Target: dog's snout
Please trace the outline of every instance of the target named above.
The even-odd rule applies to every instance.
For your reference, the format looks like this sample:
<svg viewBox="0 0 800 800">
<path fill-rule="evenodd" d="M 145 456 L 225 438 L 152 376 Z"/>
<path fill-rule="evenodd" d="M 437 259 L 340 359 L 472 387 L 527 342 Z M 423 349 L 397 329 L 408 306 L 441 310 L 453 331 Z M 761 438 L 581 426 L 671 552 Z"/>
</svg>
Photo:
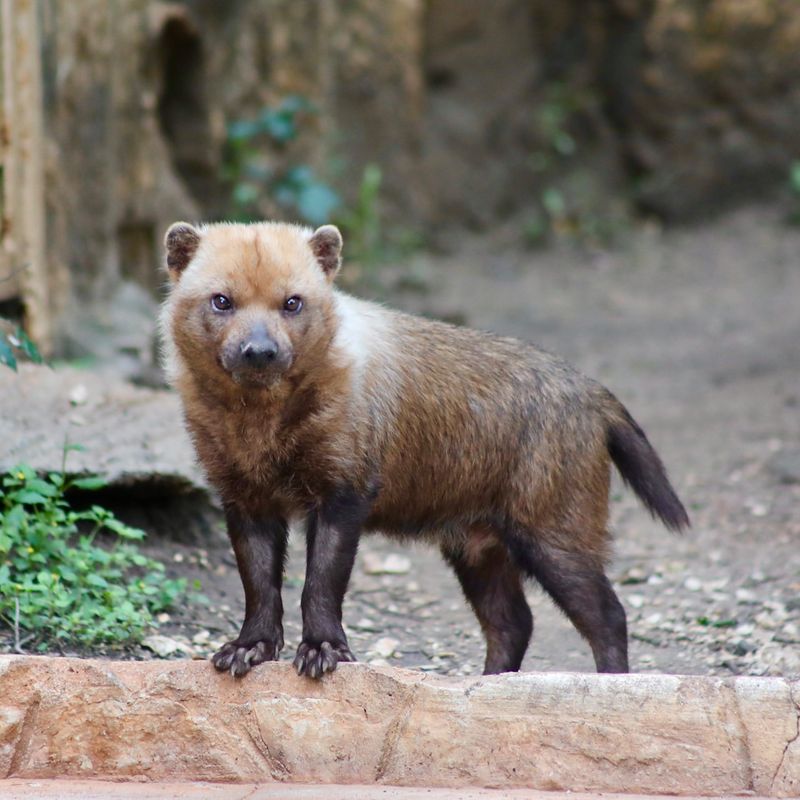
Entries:
<svg viewBox="0 0 800 800">
<path fill-rule="evenodd" d="M 271 337 L 265 333 L 257 333 L 253 335 L 241 345 L 241 353 L 243 362 L 249 366 L 256 367 L 262 367 L 267 365 L 276 360 L 279 350 L 277 343 Z"/>
</svg>

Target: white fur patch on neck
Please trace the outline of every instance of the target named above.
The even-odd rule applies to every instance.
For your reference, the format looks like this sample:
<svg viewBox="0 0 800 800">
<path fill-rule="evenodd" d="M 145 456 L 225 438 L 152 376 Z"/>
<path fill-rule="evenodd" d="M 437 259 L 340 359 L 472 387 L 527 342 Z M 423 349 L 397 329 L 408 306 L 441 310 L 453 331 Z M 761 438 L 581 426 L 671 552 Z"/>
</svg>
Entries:
<svg viewBox="0 0 800 800">
<path fill-rule="evenodd" d="M 355 368 L 359 376 L 376 357 L 382 360 L 389 355 L 392 348 L 390 333 L 391 314 L 379 306 L 353 297 L 335 290 L 334 296 L 338 325 L 334 343 L 341 353 Z"/>
</svg>

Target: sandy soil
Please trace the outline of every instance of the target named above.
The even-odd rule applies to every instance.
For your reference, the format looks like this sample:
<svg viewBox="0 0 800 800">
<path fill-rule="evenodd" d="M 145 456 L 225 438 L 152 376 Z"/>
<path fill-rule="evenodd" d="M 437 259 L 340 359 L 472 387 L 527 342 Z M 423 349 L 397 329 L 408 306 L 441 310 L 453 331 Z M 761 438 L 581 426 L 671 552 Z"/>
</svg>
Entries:
<svg viewBox="0 0 800 800">
<path fill-rule="evenodd" d="M 461 317 L 470 325 L 525 338 L 564 356 L 609 387 L 628 405 L 661 453 L 695 524 L 683 537 L 671 535 L 649 518 L 629 492 L 616 485 L 612 498 L 616 553 L 609 572 L 629 614 L 632 670 L 706 674 L 800 674 L 800 260 L 800 229 L 787 227 L 775 209 L 749 209 L 693 229 L 662 232 L 654 228 L 637 229 L 612 251 L 591 253 L 565 246 L 543 251 L 521 250 L 516 229 L 480 238 L 460 238 L 449 254 L 419 257 L 383 273 L 393 305 L 436 316 Z M 371 537 L 364 540 L 345 606 L 345 622 L 357 657 L 448 673 L 480 673 L 483 657 L 482 635 L 453 577 L 436 552 Z M 219 531 L 196 546 L 152 539 L 148 548 L 170 562 L 172 571 L 200 579 L 211 607 L 174 613 L 160 631 L 200 657 L 237 631 L 243 614 L 243 598 L 233 558 Z M 527 670 L 592 670 L 589 648 L 545 596 L 532 585 L 528 594 L 535 617 L 535 633 L 523 667 Z M 285 590 L 287 642 L 283 657 L 291 657 L 300 637 L 299 602 L 304 562 L 302 537 L 294 534 Z"/>
</svg>

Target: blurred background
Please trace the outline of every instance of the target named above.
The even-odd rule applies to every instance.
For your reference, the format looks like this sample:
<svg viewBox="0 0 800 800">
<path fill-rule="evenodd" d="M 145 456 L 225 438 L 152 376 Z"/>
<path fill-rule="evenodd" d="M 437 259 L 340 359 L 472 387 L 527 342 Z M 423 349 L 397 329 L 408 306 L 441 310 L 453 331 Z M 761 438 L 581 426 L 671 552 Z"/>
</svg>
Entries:
<svg viewBox="0 0 800 800">
<path fill-rule="evenodd" d="M 643 219 L 665 224 L 695 224 L 739 204 L 784 196 L 788 213 L 800 206 L 800 15 L 796 0 L 501 0 L 488 5 L 480 0 L 318 0 L 253 0 L 162 2 L 147 0 L 9 0 L 3 4 L 3 197 L 0 254 L 0 315 L 24 318 L 28 332 L 45 352 L 76 357 L 104 350 L 96 335 L 109 321 L 108 306 L 130 313 L 159 295 L 162 233 L 172 220 L 285 218 L 313 224 L 334 219 L 344 228 L 355 281 L 372 266 L 419 249 L 447 249 L 462 231 L 491 231 L 506 223 L 521 247 L 542 247 L 562 239 L 589 248 L 608 247 Z M 114 312 L 112 328 L 125 327 L 125 315 Z M 122 349 L 145 345 L 128 340 Z"/>
<path fill-rule="evenodd" d="M 157 617 L 171 637 L 162 654 L 205 656 L 232 634 L 242 618 L 241 588 L 234 563 L 182 427 L 177 397 L 163 390 L 154 325 L 163 288 L 161 239 L 171 221 L 279 219 L 341 226 L 345 240 L 344 288 L 404 309 L 528 339 L 560 353 L 613 389 L 649 431 L 691 512 L 694 529 L 684 538 L 668 537 L 619 485 L 611 498 L 617 549 L 610 573 L 629 613 L 633 669 L 728 674 L 800 674 L 800 73 L 800 4 L 795 0 L 437 0 L 0 0 L 2 61 L 0 284 L 0 465 L 35 517 L 43 507 L 24 481 L 63 471 L 66 440 L 87 448 L 70 455 L 69 472 L 105 475 L 104 501 L 124 517 L 157 534 L 148 546 L 175 574 L 200 581 L 211 602 L 201 613 L 189 605 Z M 437 555 L 372 538 L 362 546 L 344 616 L 358 657 L 451 673 L 480 672 L 481 633 L 454 580 Z M 592 669 L 588 648 L 542 595 L 530 589 L 538 627 L 525 669 Z M 296 644 L 303 544 L 298 536 L 287 576 L 287 649 Z M 0 574 L 0 649 L 13 647 L 14 590 L 4 592 Z M 39 564 L 23 535 L 20 553 L 30 554 L 35 591 Z M 53 368 L 20 363 L 45 356 Z"/>
</svg>

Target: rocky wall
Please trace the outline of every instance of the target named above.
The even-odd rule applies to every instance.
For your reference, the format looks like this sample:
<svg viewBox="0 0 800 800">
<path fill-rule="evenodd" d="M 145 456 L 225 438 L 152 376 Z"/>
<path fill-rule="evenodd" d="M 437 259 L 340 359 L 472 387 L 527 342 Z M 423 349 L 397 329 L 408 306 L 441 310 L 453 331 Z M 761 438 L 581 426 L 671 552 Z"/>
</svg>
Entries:
<svg viewBox="0 0 800 800">
<path fill-rule="evenodd" d="M 156 295 L 161 279 L 156 270 L 163 230 L 174 218 L 220 218 L 230 214 L 230 187 L 224 180 L 223 152 L 228 122 L 250 116 L 292 92 L 306 96 L 318 111 L 307 120 L 289 155 L 311 165 L 352 201 L 365 164 L 378 163 L 383 171 L 383 204 L 389 216 L 425 229 L 488 225 L 505 215 L 540 202 L 547 185 L 576 169 L 595 182 L 595 193 L 629 195 L 638 208 L 671 219 L 689 219 L 768 192 L 785 183 L 791 162 L 800 157 L 800 13 L 795 0 L 508 0 L 490 4 L 469 0 L 395 0 L 391 1 L 188 0 L 184 2 L 36 0 L 41 40 L 45 188 L 42 208 L 51 280 L 47 311 L 63 323 L 74 300 L 89 300 L 98 315 L 123 280 L 130 279 Z"/>
</svg>

